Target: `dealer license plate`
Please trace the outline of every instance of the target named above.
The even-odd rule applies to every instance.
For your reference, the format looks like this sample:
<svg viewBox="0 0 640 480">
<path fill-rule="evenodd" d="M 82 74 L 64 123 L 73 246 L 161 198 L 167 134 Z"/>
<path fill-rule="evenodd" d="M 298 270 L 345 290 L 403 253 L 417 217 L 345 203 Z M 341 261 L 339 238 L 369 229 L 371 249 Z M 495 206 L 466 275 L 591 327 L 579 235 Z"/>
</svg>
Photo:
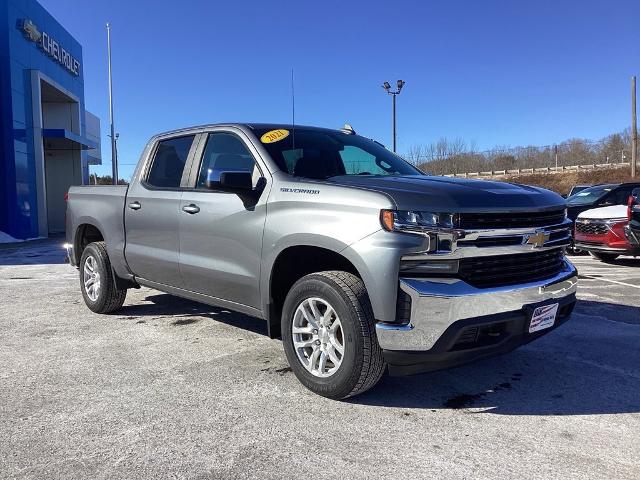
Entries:
<svg viewBox="0 0 640 480">
<path fill-rule="evenodd" d="M 534 309 L 529 328 L 529 333 L 531 333 L 549 328 L 554 325 L 559 304 L 555 303 L 550 305 L 540 306 Z"/>
</svg>

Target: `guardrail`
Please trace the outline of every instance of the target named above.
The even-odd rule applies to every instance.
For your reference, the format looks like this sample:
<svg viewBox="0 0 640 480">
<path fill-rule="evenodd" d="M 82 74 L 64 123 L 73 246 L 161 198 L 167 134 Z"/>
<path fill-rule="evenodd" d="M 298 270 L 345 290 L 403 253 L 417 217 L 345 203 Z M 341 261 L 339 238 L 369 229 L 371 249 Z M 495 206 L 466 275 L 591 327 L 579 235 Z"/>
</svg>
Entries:
<svg viewBox="0 0 640 480">
<path fill-rule="evenodd" d="M 446 177 L 460 177 L 464 178 L 477 177 L 495 177 L 511 175 L 517 175 L 541 173 L 559 173 L 567 171 L 593 170 L 603 168 L 621 168 L 626 166 L 630 166 L 630 162 L 622 162 L 618 163 L 596 164 L 552 167 L 530 168 L 524 168 L 504 170 L 498 170 L 460 173 L 448 174 L 442 175 Z"/>
</svg>

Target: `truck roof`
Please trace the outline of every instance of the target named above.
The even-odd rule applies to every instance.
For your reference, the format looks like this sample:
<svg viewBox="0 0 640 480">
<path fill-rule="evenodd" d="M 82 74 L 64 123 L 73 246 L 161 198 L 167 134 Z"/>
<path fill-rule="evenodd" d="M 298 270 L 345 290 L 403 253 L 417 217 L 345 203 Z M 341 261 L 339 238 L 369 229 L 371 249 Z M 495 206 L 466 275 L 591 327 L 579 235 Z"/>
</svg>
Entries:
<svg viewBox="0 0 640 480">
<path fill-rule="evenodd" d="M 299 129 L 325 131 L 339 131 L 339 129 L 333 129 L 314 126 L 273 123 L 245 122 L 233 122 L 231 123 L 219 123 L 198 125 L 162 132 L 155 135 L 156 136 L 164 136 L 211 128 L 216 127 L 228 127 L 247 128 L 252 130 L 257 129 L 289 129 L 287 130 Z"/>
</svg>

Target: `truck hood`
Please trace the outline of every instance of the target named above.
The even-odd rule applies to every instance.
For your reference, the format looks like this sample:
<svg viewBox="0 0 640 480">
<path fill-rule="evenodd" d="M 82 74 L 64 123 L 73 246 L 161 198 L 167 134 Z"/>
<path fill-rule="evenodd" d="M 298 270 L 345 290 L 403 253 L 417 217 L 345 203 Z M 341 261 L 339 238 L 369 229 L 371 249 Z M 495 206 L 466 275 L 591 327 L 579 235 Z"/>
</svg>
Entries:
<svg viewBox="0 0 640 480">
<path fill-rule="evenodd" d="M 426 210 L 442 212 L 502 212 L 566 208 L 566 201 L 559 195 L 543 188 L 501 182 L 430 176 L 351 176 L 334 176 L 329 181 L 340 185 L 357 187 L 386 194 L 392 198 L 400 210 Z"/>
<path fill-rule="evenodd" d="M 612 206 L 603 207 L 587 210 L 579 214 L 577 218 L 582 219 L 602 219 L 627 218 L 627 211 L 628 207 L 624 205 L 614 205 Z"/>
</svg>

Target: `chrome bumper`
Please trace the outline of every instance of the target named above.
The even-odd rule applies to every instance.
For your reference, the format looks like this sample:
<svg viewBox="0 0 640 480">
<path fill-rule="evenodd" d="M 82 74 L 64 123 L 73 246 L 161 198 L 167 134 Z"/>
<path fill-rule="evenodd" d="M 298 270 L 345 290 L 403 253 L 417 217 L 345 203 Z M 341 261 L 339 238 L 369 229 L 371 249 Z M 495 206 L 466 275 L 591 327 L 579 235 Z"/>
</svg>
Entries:
<svg viewBox="0 0 640 480">
<path fill-rule="evenodd" d="M 378 322 L 376 328 L 379 345 L 386 350 L 421 351 L 430 350 L 451 324 L 459 320 L 520 310 L 525 306 L 553 299 L 561 299 L 576 292 L 577 288 L 577 269 L 565 258 L 563 271 L 549 279 L 525 284 L 494 288 L 478 289 L 459 279 L 433 278 L 434 279 L 400 278 L 400 288 L 411 297 L 411 314 L 409 324 L 401 325 Z"/>
</svg>

